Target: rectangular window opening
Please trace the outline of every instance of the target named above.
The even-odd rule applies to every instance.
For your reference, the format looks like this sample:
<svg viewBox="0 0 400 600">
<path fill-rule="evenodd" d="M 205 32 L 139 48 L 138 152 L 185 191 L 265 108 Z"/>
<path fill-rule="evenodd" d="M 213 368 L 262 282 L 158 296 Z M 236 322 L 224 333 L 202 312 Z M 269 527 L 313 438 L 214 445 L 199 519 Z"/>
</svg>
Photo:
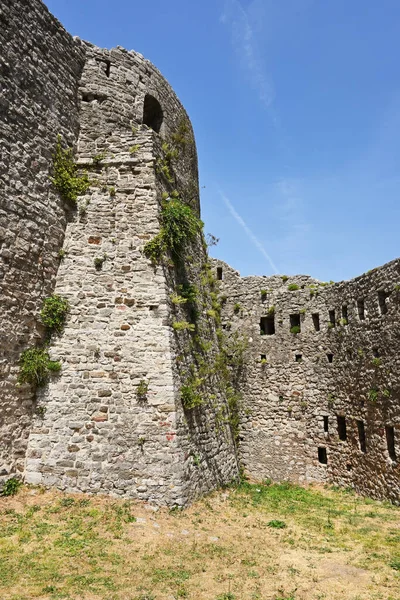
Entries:
<svg viewBox="0 0 400 600">
<path fill-rule="evenodd" d="M 221 267 L 217 267 L 217 280 L 223 280 L 223 268 Z"/>
<path fill-rule="evenodd" d="M 357 299 L 357 308 L 358 312 L 359 320 L 365 320 L 365 308 L 364 301 L 363 299 L 359 299 L 358 301 Z"/>
<path fill-rule="evenodd" d="M 260 357 L 261 360 L 266 360 L 267 358 L 268 357 L 264 354 L 261 354 Z"/>
<path fill-rule="evenodd" d="M 300 314 L 299 313 L 290 315 L 290 331 L 293 333 L 300 333 L 301 331 L 301 327 Z"/>
<path fill-rule="evenodd" d="M 394 427 L 392 426 L 386 425 L 385 428 L 386 434 L 387 444 L 389 455 L 392 461 L 396 461 L 395 440 Z"/>
<path fill-rule="evenodd" d="M 386 302 L 388 295 L 386 292 L 382 291 L 378 291 L 378 299 L 380 311 L 381 315 L 385 315 L 387 313 L 388 309 Z"/>
<path fill-rule="evenodd" d="M 327 456 L 327 451 L 325 447 L 318 447 L 318 457 L 319 463 L 327 465 L 326 464 L 328 463 Z"/>
<path fill-rule="evenodd" d="M 329 432 L 329 418 L 326 414 L 324 417 L 323 415 L 324 432 Z"/>
<path fill-rule="evenodd" d="M 329 313 L 329 323 L 331 327 L 335 327 L 336 323 L 335 316 L 335 310 L 330 310 Z"/>
<path fill-rule="evenodd" d="M 99 67 L 104 73 L 108 78 L 110 75 L 111 62 L 109 60 L 103 59 L 96 59 L 97 63 L 98 63 Z"/>
<path fill-rule="evenodd" d="M 267 315 L 269 316 L 261 317 L 260 322 L 260 331 L 261 335 L 274 335 L 275 333 L 275 322 L 274 315 Z"/>
<path fill-rule="evenodd" d="M 358 420 L 357 423 L 358 432 L 359 438 L 359 443 L 361 452 L 366 453 L 366 441 L 365 426 L 363 421 Z"/>
<path fill-rule="evenodd" d="M 334 355 L 330 353 L 327 354 L 328 361 L 329 363 L 333 363 L 333 357 Z"/>
<path fill-rule="evenodd" d="M 302 362 L 302 354 L 296 354 L 295 357 L 295 362 L 299 363 Z"/>
<path fill-rule="evenodd" d="M 346 420 L 344 416 L 338 415 L 337 416 L 337 423 L 339 439 L 344 442 L 347 438 L 346 421 Z"/>
<path fill-rule="evenodd" d="M 320 322 L 319 313 L 313 313 L 312 316 L 313 323 L 315 331 L 320 331 Z"/>
</svg>

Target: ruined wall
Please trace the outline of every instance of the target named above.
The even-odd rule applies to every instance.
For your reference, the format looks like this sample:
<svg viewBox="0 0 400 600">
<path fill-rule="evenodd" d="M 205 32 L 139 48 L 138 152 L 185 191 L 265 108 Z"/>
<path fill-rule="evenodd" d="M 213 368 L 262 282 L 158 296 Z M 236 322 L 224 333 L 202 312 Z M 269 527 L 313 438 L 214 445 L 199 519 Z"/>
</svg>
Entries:
<svg viewBox="0 0 400 600">
<path fill-rule="evenodd" d="M 241 434 L 241 458 L 248 473 L 258 479 L 270 477 L 275 480 L 332 482 L 375 497 L 400 502 L 400 383 L 400 359 L 398 351 L 400 339 L 400 261 L 396 260 L 353 280 L 334 284 L 324 284 L 305 276 L 289 277 L 241 277 L 223 262 L 214 261 L 215 272 L 222 276 L 221 291 L 227 298 L 224 310 L 224 329 L 244 331 L 249 340 L 243 395 Z"/>
<path fill-rule="evenodd" d="M 60 266 L 55 292 L 68 298 L 71 307 L 64 333 L 52 341 L 51 355 L 62 362 L 62 372 L 38 396 L 42 414 L 36 417 L 30 437 L 26 463 L 26 481 L 72 490 L 109 492 L 169 504 L 183 504 L 200 493 L 232 479 L 237 474 L 237 463 L 229 427 L 223 426 L 223 435 L 213 435 L 213 412 L 207 406 L 197 411 L 194 418 L 184 413 L 180 399 L 180 377 L 175 365 L 177 341 L 172 331 L 170 295 L 173 291 L 173 264 L 153 267 L 143 253 L 143 245 L 159 232 L 159 214 L 162 192 L 176 188 L 184 199 L 198 212 L 197 158 L 192 129 L 186 114 L 169 85 L 156 69 L 139 54 L 121 49 L 103 50 L 87 44 L 87 59 L 80 84 L 81 110 L 77 159 L 80 165 L 88 170 L 93 185 L 84 197 L 79 198 L 76 214 L 68 225 L 63 248 L 65 256 Z M 170 165 L 170 182 L 162 171 L 166 153 L 164 144 L 174 141 L 180 148 Z M 149 385 L 145 397 L 137 397 L 141 380 Z"/>
<path fill-rule="evenodd" d="M 43 333 L 35 320 L 43 298 L 52 292 L 58 265 L 58 251 L 62 244 L 66 222 L 66 213 L 59 198 L 50 185 L 49 174 L 57 136 L 60 132 L 71 145 L 75 142 L 79 126 L 78 121 L 77 87 L 84 61 L 84 51 L 78 41 L 74 41 L 39 0 L 2 0 L 0 8 L 0 264 L 0 400 L 0 476 L 23 468 L 27 437 L 34 407 L 31 391 L 27 386 L 16 388 L 17 363 L 21 351 L 33 344 Z"/>
</svg>

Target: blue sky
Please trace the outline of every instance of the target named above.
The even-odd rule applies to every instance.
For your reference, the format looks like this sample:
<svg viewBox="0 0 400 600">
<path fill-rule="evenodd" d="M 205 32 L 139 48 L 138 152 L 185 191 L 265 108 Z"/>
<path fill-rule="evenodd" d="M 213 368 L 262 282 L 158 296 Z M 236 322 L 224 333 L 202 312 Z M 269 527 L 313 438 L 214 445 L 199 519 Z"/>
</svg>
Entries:
<svg viewBox="0 0 400 600">
<path fill-rule="evenodd" d="M 306 273 L 323 280 L 348 279 L 399 256 L 400 190 L 400 84 L 398 59 L 400 47 L 400 3 L 396 0 L 212 0 L 154 0 L 150 2 L 129 0 L 46 0 L 46 4 L 71 33 L 103 47 L 123 46 L 140 52 L 160 69 L 185 105 L 194 126 L 199 156 L 202 214 L 206 229 L 221 239 L 217 247 L 211 249 L 211 254 L 228 262 L 243 275 L 258 275 Z"/>
</svg>

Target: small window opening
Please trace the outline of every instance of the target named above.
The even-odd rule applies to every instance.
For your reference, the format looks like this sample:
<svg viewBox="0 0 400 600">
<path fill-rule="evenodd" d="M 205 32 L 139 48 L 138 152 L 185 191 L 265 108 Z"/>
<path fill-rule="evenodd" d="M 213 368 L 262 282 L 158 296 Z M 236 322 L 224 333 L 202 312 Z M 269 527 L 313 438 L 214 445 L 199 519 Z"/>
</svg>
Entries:
<svg viewBox="0 0 400 600">
<path fill-rule="evenodd" d="M 324 432 L 328 432 L 329 430 L 329 418 L 326 414 L 324 417 L 323 415 Z"/>
<path fill-rule="evenodd" d="M 350 471 L 352 470 L 352 466 L 351 463 L 347 463 L 346 466 L 347 471 L 351 472 Z"/>
<path fill-rule="evenodd" d="M 319 463 L 327 465 L 326 464 L 328 463 L 327 456 L 327 451 L 325 447 L 318 447 L 318 457 Z"/>
<path fill-rule="evenodd" d="M 105 94 L 89 92 L 83 92 L 82 95 L 82 102 L 90 103 L 94 101 L 96 101 L 101 104 L 103 102 L 108 98 Z"/>
<path fill-rule="evenodd" d="M 359 439 L 359 443 L 361 452 L 365 453 L 366 451 L 366 439 L 364 422 L 358 419 L 357 424 Z"/>
<path fill-rule="evenodd" d="M 261 354 L 260 356 L 261 360 L 266 360 L 267 358 L 266 354 Z"/>
<path fill-rule="evenodd" d="M 352 360 L 353 358 L 353 351 L 351 349 L 347 349 L 346 354 L 347 352 L 347 358 L 348 360 Z"/>
<path fill-rule="evenodd" d="M 296 354 L 295 357 L 295 362 L 299 363 L 302 362 L 302 354 Z"/>
<path fill-rule="evenodd" d="M 382 291 L 378 291 L 378 300 L 379 304 L 380 312 L 383 315 L 387 313 L 388 309 L 386 302 L 388 295 L 386 292 Z"/>
<path fill-rule="evenodd" d="M 163 120 L 163 112 L 160 104 L 157 99 L 150 95 L 146 95 L 144 100 L 143 119 L 143 123 L 152 129 L 159 134 Z"/>
<path fill-rule="evenodd" d="M 270 316 L 261 317 L 260 322 L 260 331 L 261 335 L 274 335 L 275 333 L 275 324 L 274 315 L 268 315 Z"/>
<path fill-rule="evenodd" d="M 365 320 L 365 308 L 364 301 L 363 299 L 359 299 L 358 301 L 357 299 L 357 305 L 359 320 Z"/>
<path fill-rule="evenodd" d="M 387 444 L 389 455 L 392 461 L 396 461 L 395 441 L 394 428 L 393 426 L 386 426 L 385 428 L 386 434 Z"/>
<path fill-rule="evenodd" d="M 319 313 L 314 313 L 313 315 L 312 313 L 312 318 L 315 331 L 320 331 L 320 322 Z"/>
<path fill-rule="evenodd" d="M 103 60 L 97 60 L 98 63 L 100 68 L 105 74 L 108 78 L 110 75 L 111 62 L 109 60 L 105 60 L 101 59 Z"/>
<path fill-rule="evenodd" d="M 296 328 L 296 332 L 298 333 L 301 331 L 301 327 L 300 314 L 298 313 L 299 314 L 294 314 L 290 315 L 290 329 Z"/>
<path fill-rule="evenodd" d="M 221 267 L 217 267 L 217 280 L 223 280 L 223 268 Z"/>
<path fill-rule="evenodd" d="M 346 420 L 344 416 L 338 415 L 337 416 L 337 423 L 339 439 L 343 441 L 347 440 Z"/>
<path fill-rule="evenodd" d="M 375 347 L 372 349 L 373 355 L 375 358 L 379 358 L 380 356 L 380 352 L 378 348 Z"/>
<path fill-rule="evenodd" d="M 335 327 L 336 323 L 335 316 L 335 310 L 330 310 L 329 313 L 329 322 L 331 327 Z"/>
<path fill-rule="evenodd" d="M 348 309 L 347 305 L 343 305 L 342 308 L 342 319 L 346 322 L 343 324 L 348 324 Z"/>
<path fill-rule="evenodd" d="M 333 362 L 333 354 L 329 353 L 327 354 L 328 362 L 331 363 Z"/>
</svg>

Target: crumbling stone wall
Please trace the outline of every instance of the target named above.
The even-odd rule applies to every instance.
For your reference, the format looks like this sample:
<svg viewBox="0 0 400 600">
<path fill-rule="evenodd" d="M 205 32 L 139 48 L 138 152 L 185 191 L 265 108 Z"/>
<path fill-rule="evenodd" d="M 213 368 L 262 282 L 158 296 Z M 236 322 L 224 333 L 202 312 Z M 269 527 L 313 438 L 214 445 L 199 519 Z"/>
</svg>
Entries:
<svg viewBox="0 0 400 600">
<path fill-rule="evenodd" d="M 237 461 L 229 424 L 224 424 L 216 434 L 214 411 L 208 405 L 186 415 L 180 400 L 180 377 L 174 363 L 179 349 L 172 329 L 170 296 L 173 291 L 169 272 L 173 265 L 153 266 L 143 253 L 144 244 L 159 232 L 159 212 L 162 193 L 175 187 L 182 198 L 198 212 L 197 158 L 192 128 L 185 112 L 169 85 L 156 69 L 139 54 L 118 48 L 107 51 L 87 44 L 87 57 L 80 85 L 80 132 L 77 158 L 80 166 L 87 169 L 93 185 L 85 196 L 79 198 L 77 212 L 67 227 L 63 249 L 65 256 L 60 266 L 55 291 L 68 299 L 71 307 L 65 330 L 51 345 L 52 357 L 62 362 L 62 373 L 37 395 L 42 414 L 37 416 L 30 437 L 26 463 L 26 481 L 72 490 L 107 492 L 171 504 L 183 504 L 197 495 L 237 476 Z M 178 138 L 181 148 L 173 160 L 169 182 L 162 170 L 165 145 Z M 141 381 L 149 386 L 143 398 L 137 394 Z M 146 115 L 146 100 L 150 96 L 155 111 Z M 208 334 L 212 344 L 216 342 L 215 331 Z M 205 259 L 204 249 L 196 250 Z M 146 125 L 146 120 L 159 132 Z"/>
<path fill-rule="evenodd" d="M 17 364 L 20 352 L 40 338 L 42 332 L 36 318 L 43 298 L 51 293 L 58 267 L 58 252 L 62 245 L 66 220 L 65 208 L 48 181 L 57 134 L 61 133 L 70 145 L 74 143 L 79 128 L 77 94 L 78 83 L 84 63 L 84 49 L 62 27 L 39 0 L 3 0 L 0 7 L 0 273 L 0 401 L 0 476 L 23 470 L 27 439 L 34 405 L 31 390 L 26 387 L 16 387 Z"/>
<path fill-rule="evenodd" d="M 249 340 L 245 379 L 242 386 L 241 458 L 248 473 L 258 479 L 268 478 L 298 482 L 312 481 L 329 482 L 354 488 L 361 493 L 398 502 L 400 498 L 400 388 L 399 383 L 400 361 L 398 350 L 400 335 L 400 261 L 396 260 L 353 280 L 338 283 L 324 284 L 306 276 L 288 277 L 240 277 L 238 273 L 221 261 L 214 261 L 215 272 L 222 276 L 221 291 L 227 298 L 224 310 L 224 328 L 244 332 Z"/>
</svg>

